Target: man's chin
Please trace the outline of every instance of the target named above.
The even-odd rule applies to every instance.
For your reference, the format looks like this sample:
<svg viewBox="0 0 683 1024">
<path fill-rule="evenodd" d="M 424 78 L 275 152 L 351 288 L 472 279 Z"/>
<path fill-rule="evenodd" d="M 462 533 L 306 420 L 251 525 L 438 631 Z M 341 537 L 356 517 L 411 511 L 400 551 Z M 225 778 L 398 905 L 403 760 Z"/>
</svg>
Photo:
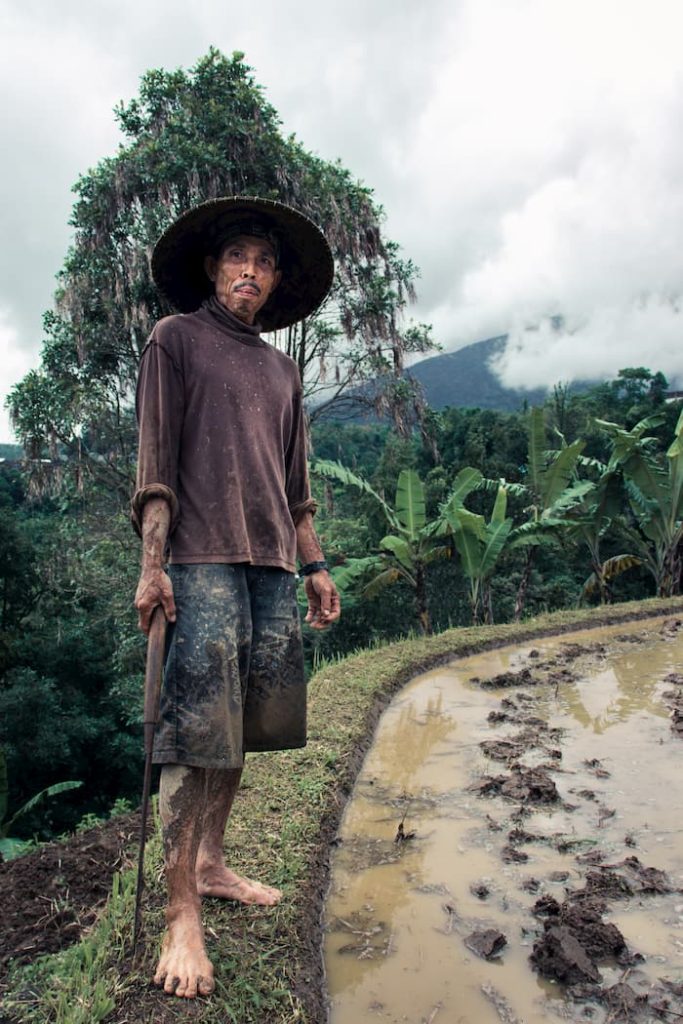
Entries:
<svg viewBox="0 0 683 1024">
<path fill-rule="evenodd" d="M 237 301 L 223 302 L 222 304 L 237 318 L 250 325 L 254 323 L 260 305 L 245 298 L 243 301 Z"/>
</svg>

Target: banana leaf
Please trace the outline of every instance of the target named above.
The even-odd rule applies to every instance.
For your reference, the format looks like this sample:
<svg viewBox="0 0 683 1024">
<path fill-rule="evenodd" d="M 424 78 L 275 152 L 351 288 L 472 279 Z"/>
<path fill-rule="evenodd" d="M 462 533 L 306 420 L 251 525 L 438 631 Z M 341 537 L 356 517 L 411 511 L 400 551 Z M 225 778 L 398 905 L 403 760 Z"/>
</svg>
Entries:
<svg viewBox="0 0 683 1024">
<path fill-rule="evenodd" d="M 380 542 L 380 547 L 387 550 L 392 553 L 405 568 L 412 572 L 414 571 L 414 561 L 409 542 L 403 538 L 392 535 L 386 535 Z"/>
<path fill-rule="evenodd" d="M 381 495 L 377 493 L 367 481 L 353 473 L 340 463 L 330 460 L 317 460 L 310 469 L 314 473 L 329 478 L 337 480 L 341 483 L 355 487 L 363 492 L 368 494 L 379 504 L 392 527 L 397 528 L 399 524 L 394 512 Z"/>
<path fill-rule="evenodd" d="M 485 546 L 481 554 L 480 573 L 482 579 L 486 579 L 493 570 L 504 548 L 513 525 L 513 520 L 509 518 L 502 521 L 493 521 L 487 526 Z"/>
<path fill-rule="evenodd" d="M 412 470 L 402 470 L 398 479 L 395 504 L 396 514 L 400 522 L 408 532 L 411 539 L 416 541 L 419 531 L 425 527 L 426 517 L 424 487 L 417 473 Z"/>
<path fill-rule="evenodd" d="M 363 596 L 369 598 L 375 597 L 386 587 L 398 581 L 404 575 L 397 567 L 391 567 L 384 570 L 371 580 L 368 583 L 363 590 Z"/>
</svg>

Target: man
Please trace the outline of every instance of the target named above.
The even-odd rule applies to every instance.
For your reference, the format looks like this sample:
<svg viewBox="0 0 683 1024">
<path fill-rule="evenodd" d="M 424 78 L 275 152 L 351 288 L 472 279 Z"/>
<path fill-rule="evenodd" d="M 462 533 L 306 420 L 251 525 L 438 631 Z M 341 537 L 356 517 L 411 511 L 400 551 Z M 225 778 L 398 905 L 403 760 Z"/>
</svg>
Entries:
<svg viewBox="0 0 683 1024">
<path fill-rule="evenodd" d="M 285 328 L 309 315 L 323 300 L 332 282 L 333 263 L 327 242 L 314 224 L 297 211 L 273 201 L 235 197 L 213 200 L 187 211 L 162 236 L 153 253 L 152 270 L 156 284 L 181 314 L 158 322 L 142 355 L 137 396 L 140 441 L 137 489 L 132 502 L 133 519 L 143 539 L 142 568 L 135 601 L 143 631 L 148 632 L 153 609 L 161 604 L 170 625 L 160 720 L 155 739 L 154 762 L 161 764 L 160 801 L 168 898 L 166 934 L 154 981 L 167 992 L 189 999 L 213 991 L 213 967 L 205 952 L 200 896 L 209 895 L 264 905 L 277 903 L 279 890 L 236 875 L 223 863 L 223 834 L 240 779 L 245 751 L 294 748 L 305 745 L 305 692 L 300 631 L 295 592 L 295 557 L 299 556 L 308 602 L 307 623 L 321 630 L 340 617 L 339 597 L 327 569 L 313 526 L 314 507 L 308 482 L 301 383 L 296 363 L 260 338 L 260 331 Z M 168 576 L 163 569 L 170 548 Z"/>
</svg>

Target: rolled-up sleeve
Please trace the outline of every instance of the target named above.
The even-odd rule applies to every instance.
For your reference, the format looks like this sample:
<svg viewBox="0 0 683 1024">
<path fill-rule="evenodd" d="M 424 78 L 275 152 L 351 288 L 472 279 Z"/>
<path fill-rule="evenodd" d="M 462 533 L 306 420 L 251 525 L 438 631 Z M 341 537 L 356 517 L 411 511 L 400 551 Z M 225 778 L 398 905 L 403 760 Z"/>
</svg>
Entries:
<svg viewBox="0 0 683 1024">
<path fill-rule="evenodd" d="M 308 471 L 305 417 L 302 393 L 298 392 L 294 400 L 292 430 L 285 460 L 286 476 L 286 493 L 289 511 L 295 526 L 303 515 L 308 512 L 315 514 L 318 505 L 311 495 Z"/>
<path fill-rule="evenodd" d="M 144 504 L 152 498 L 161 497 L 168 501 L 171 513 L 169 536 L 176 527 L 179 517 L 179 505 L 177 495 L 178 462 L 180 441 L 183 427 L 184 391 L 182 370 L 170 352 L 166 350 L 153 333 L 142 354 L 136 394 L 136 411 L 139 428 L 139 444 L 136 489 L 131 502 L 131 519 L 134 529 L 141 535 Z"/>
</svg>

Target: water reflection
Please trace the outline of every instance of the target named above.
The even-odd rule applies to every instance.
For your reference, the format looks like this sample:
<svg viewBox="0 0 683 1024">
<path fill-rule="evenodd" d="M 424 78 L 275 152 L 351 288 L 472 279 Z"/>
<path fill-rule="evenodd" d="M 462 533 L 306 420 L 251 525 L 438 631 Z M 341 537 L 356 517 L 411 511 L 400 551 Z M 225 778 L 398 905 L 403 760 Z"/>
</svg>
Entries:
<svg viewBox="0 0 683 1024">
<path fill-rule="evenodd" d="M 418 704 L 410 698 L 399 697 L 393 706 L 399 711 L 392 724 L 392 742 L 378 749 L 375 769 L 379 775 L 389 771 L 394 788 L 403 786 L 407 792 L 411 792 L 415 770 L 426 761 L 437 745 L 447 737 L 454 739 L 457 731 L 457 722 L 444 706 L 444 694 L 440 687 L 429 694 L 424 704 Z"/>
<path fill-rule="evenodd" d="M 667 718 L 668 710 L 660 698 L 665 687 L 662 681 L 665 675 L 675 669 L 680 662 L 677 657 L 680 653 L 680 644 L 675 644 L 670 640 L 663 640 L 656 634 L 646 634 L 642 647 L 633 648 L 612 658 L 608 667 L 602 670 L 579 678 L 575 685 L 562 686 L 559 697 L 560 706 L 575 717 L 579 724 L 599 734 L 634 715 L 643 714 Z"/>
<path fill-rule="evenodd" d="M 683 640 L 636 628 L 639 644 L 616 643 L 613 635 L 626 629 L 578 634 L 586 646 L 602 639 L 607 653 L 589 668 L 589 656 L 574 659 L 575 681 L 556 687 L 539 685 L 487 692 L 468 681 L 562 658 L 566 637 L 538 642 L 539 658 L 530 658 L 529 648 L 496 651 L 460 661 L 412 682 L 385 713 L 344 817 L 341 845 L 333 859 L 325 955 L 332 1001 L 331 1024 L 356 1024 L 370 1020 L 419 1024 L 436 1011 L 435 1024 L 499 1024 L 500 1015 L 481 987 L 493 983 L 513 1015 L 529 1024 L 556 1019 L 550 1007 L 558 1006 L 565 1021 L 586 1019 L 563 1003 L 561 991 L 540 981 L 527 964 L 536 922 L 529 912 L 537 896 L 524 887 L 532 880 L 561 900 L 565 885 L 580 887 L 583 877 L 574 855 L 599 843 L 614 860 L 625 856 L 624 837 L 629 835 L 641 860 L 670 872 L 675 883 L 683 887 L 683 833 L 672 819 L 669 797 L 683 772 L 683 743 L 671 738 L 661 680 L 683 660 Z M 563 731 L 561 769 L 553 774 L 564 804 L 531 813 L 522 824 L 539 839 L 524 845 L 528 863 L 505 863 L 500 853 L 514 822 L 515 807 L 500 797 L 482 800 L 467 791 L 471 779 L 505 768 L 484 758 L 478 747 L 482 740 L 515 732 L 510 723 L 493 728 L 486 719 L 503 697 L 512 697 L 520 707 Z M 643 908 L 619 907 L 619 924 L 629 943 L 654 960 L 645 967 L 661 974 L 665 967 L 653 959 L 668 948 L 670 963 L 683 945 L 683 917 L 661 897 L 647 904 L 649 928 L 642 928 Z M 473 926 L 500 928 L 509 942 L 499 965 L 479 960 L 465 947 L 464 938 Z M 397 825 L 405 813 L 406 830 L 416 830 L 416 838 L 402 847 L 394 842 Z M 585 764 L 596 757 L 609 767 L 602 778 Z M 483 901 L 474 894 L 483 885 L 490 895 Z M 553 872 L 568 873 L 567 882 L 553 880 Z M 557 836 L 571 840 L 567 853 Z M 606 970 L 605 982 L 618 980 Z"/>
</svg>

